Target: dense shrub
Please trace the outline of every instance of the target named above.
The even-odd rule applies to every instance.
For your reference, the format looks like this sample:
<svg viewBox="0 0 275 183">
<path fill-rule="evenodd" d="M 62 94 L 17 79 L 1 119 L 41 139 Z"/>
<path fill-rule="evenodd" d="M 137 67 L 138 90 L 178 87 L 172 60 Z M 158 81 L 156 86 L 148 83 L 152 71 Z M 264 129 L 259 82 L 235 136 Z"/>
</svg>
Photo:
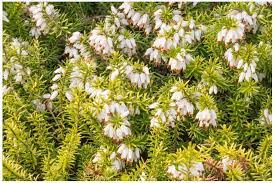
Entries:
<svg viewBox="0 0 275 183">
<path fill-rule="evenodd" d="M 14 3 L 3 4 L 3 57 L 3 176 L 4 180 L 271 180 L 271 168 L 272 164 L 271 149 L 272 61 L 271 56 L 272 34 L 272 16 L 271 3 L 217 3 L 162 3 L 150 2 L 118 3 Z"/>
</svg>

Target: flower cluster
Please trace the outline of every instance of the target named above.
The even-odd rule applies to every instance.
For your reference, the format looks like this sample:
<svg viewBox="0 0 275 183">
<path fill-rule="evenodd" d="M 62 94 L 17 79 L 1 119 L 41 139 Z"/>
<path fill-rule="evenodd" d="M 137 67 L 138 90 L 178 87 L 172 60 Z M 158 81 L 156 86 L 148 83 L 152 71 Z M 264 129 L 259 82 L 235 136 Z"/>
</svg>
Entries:
<svg viewBox="0 0 275 183">
<path fill-rule="evenodd" d="M 215 111 L 207 108 L 206 108 L 203 110 L 198 112 L 196 116 L 196 119 L 200 120 L 199 121 L 199 126 L 202 127 L 204 126 L 207 127 L 210 125 L 216 126 L 217 124 L 216 119 L 217 121 L 217 116 Z"/>
<path fill-rule="evenodd" d="M 233 53 L 236 52 L 238 52 L 240 48 L 240 46 L 237 42 L 235 45 L 234 43 L 233 49 L 231 48 L 228 49 L 224 54 L 225 59 L 229 62 L 229 66 L 232 67 L 236 67 L 240 61 L 241 60 L 239 60 L 235 58 L 234 57 Z"/>
<path fill-rule="evenodd" d="M 29 45 L 29 43 L 25 41 L 19 40 L 21 39 L 13 38 L 11 44 L 11 49 L 12 49 L 16 50 L 16 54 L 19 56 L 26 56 L 28 55 L 28 51 L 27 49 Z M 12 57 L 11 60 L 15 59 L 15 57 Z"/>
<path fill-rule="evenodd" d="M 120 27 L 123 25 L 127 25 L 129 24 L 127 20 L 125 15 L 117 10 L 114 6 L 111 6 L 111 13 L 112 11 L 113 19 L 111 16 L 107 16 L 107 21 L 110 22 L 110 25 L 112 20 L 114 24 L 112 26 L 115 31 L 116 28 L 115 27 L 119 28 Z"/>
<path fill-rule="evenodd" d="M 112 123 L 107 124 L 104 129 L 104 135 L 105 135 L 111 138 L 118 140 L 120 140 L 129 135 L 131 135 L 130 124 L 126 119 L 125 121 L 123 121 L 119 124 L 120 126 L 116 128 Z"/>
<path fill-rule="evenodd" d="M 58 90 L 59 86 L 56 82 L 57 81 L 65 74 L 65 69 L 61 67 L 60 67 L 54 71 L 55 76 L 52 78 L 53 84 L 50 88 L 51 89 L 51 93 L 47 93 L 43 95 L 42 96 L 42 100 L 45 102 L 41 102 L 41 100 L 40 99 L 36 99 L 32 101 L 34 105 L 35 105 L 39 112 L 40 111 L 44 111 L 46 109 L 50 111 L 54 108 L 53 107 L 52 101 L 58 96 L 59 92 Z"/>
<path fill-rule="evenodd" d="M 170 21 L 178 22 L 182 20 L 181 12 L 178 10 L 172 10 L 167 8 L 163 6 L 158 9 L 158 10 L 154 12 L 154 17 L 155 25 L 154 29 L 157 30 L 163 30 L 169 27 Z M 168 18 L 167 15 L 170 15 Z M 171 15 L 169 14 L 170 12 L 171 14 Z"/>
<path fill-rule="evenodd" d="M 72 69 L 72 72 L 70 74 L 70 83 L 69 88 L 79 88 L 84 89 L 84 87 L 85 83 L 83 82 L 84 78 L 84 74 L 83 76 L 82 71 L 78 66 L 74 66 Z"/>
<path fill-rule="evenodd" d="M 189 21 L 185 21 L 181 15 L 181 12 L 178 10 L 172 10 L 164 8 L 160 8 L 154 13 L 155 27 L 157 31 L 157 36 L 153 42 L 152 46 L 145 52 L 145 56 L 149 56 L 150 60 L 155 62 L 156 64 L 160 64 L 162 60 L 168 63 L 172 71 L 176 71 L 178 74 L 181 70 L 184 71 L 188 63 L 193 60 L 192 56 L 185 51 L 184 46 L 187 44 L 191 44 L 197 41 L 200 41 L 202 33 L 205 31 L 204 25 L 196 26 L 194 20 L 192 19 Z M 165 16 L 167 19 L 166 14 L 171 14 L 171 19 L 164 21 L 162 17 Z M 173 53 L 171 57 L 171 52 Z"/>
<path fill-rule="evenodd" d="M 149 109 L 153 109 L 153 116 L 150 121 L 150 127 L 153 128 L 158 128 L 162 125 L 166 125 L 168 126 L 175 127 L 175 121 L 177 118 L 177 113 L 175 107 L 171 106 L 168 106 L 168 110 L 167 108 L 166 110 L 167 106 L 164 108 L 163 108 L 158 104 L 160 103 L 155 102 L 149 106 Z"/>
<path fill-rule="evenodd" d="M 93 74 L 92 72 L 88 74 L 84 77 L 83 73 L 84 71 L 82 70 L 88 70 L 93 71 L 95 64 L 94 62 L 86 62 L 83 60 L 85 62 L 80 62 L 78 66 L 77 62 L 73 62 L 71 66 L 69 68 L 71 69 L 66 69 L 61 66 L 52 73 L 54 73 L 54 77 L 52 79 L 53 85 L 49 88 L 53 91 L 52 92 L 51 94 L 46 94 L 44 98 L 48 99 L 51 101 L 55 99 L 58 95 L 59 84 L 58 83 L 60 79 L 61 78 L 65 76 L 65 75 L 70 77 L 69 78 L 68 86 L 64 86 L 62 87 L 64 91 L 66 98 L 70 101 L 74 100 L 73 99 L 73 89 L 76 88 L 80 89 L 88 94 L 92 97 L 93 96 L 99 96 L 102 94 L 106 95 L 108 92 L 107 93 L 102 91 L 102 90 L 98 91 L 98 90 L 95 91 L 90 85 L 91 81 L 96 83 L 96 79 L 97 79 Z M 85 68 L 80 67 L 82 63 L 84 63 Z"/>
<path fill-rule="evenodd" d="M 109 56 L 115 51 L 117 50 L 117 49 L 122 51 L 122 53 L 126 54 L 129 56 L 136 54 L 136 42 L 133 36 L 124 26 L 128 25 L 128 22 L 125 15 L 117 10 L 116 8 L 112 6 L 111 9 L 112 13 L 111 15 L 106 17 L 104 22 L 103 25 L 97 25 L 97 27 L 91 31 L 91 33 L 89 37 L 89 44 L 94 48 L 97 53 Z"/>
<path fill-rule="evenodd" d="M 8 61 L 4 60 L 3 61 L 4 65 L 5 64 L 4 68 L 6 68 L 3 73 L 3 78 L 6 82 L 8 80 L 9 76 L 13 76 L 14 81 L 17 83 L 21 84 L 25 83 L 26 77 L 31 74 L 31 71 L 29 67 L 25 67 L 22 65 L 23 61 L 22 59 L 27 56 L 28 56 L 29 52 L 28 53 L 27 47 L 29 46 L 28 42 L 22 41 L 19 39 L 13 38 L 9 49 L 14 50 L 14 54 L 15 53 Z M 7 89 L 8 89 L 8 86 L 3 86 Z"/>
<path fill-rule="evenodd" d="M 252 78 L 256 81 L 258 81 L 258 76 L 256 74 L 256 65 L 255 61 L 253 61 L 249 64 L 247 63 L 243 64 L 242 62 L 239 62 L 237 69 L 238 68 L 242 67 L 243 69 L 243 73 L 242 71 L 239 77 L 239 82 L 241 82 L 245 79 L 247 81 L 249 81 L 251 77 Z"/>
<path fill-rule="evenodd" d="M 162 59 L 165 59 L 164 55 L 163 57 L 160 50 L 153 48 L 148 48 L 145 53 L 145 56 L 149 56 L 150 61 L 154 61 L 155 63 L 159 65 L 161 63 Z"/>
<path fill-rule="evenodd" d="M 247 13 L 246 11 L 232 10 L 231 10 L 227 16 L 233 19 L 235 19 L 243 24 L 244 24 L 244 28 L 249 32 L 251 30 L 253 30 L 254 35 L 255 34 L 258 28 L 257 21 L 257 15 L 255 12 L 252 16 Z"/>
<path fill-rule="evenodd" d="M 108 36 L 108 34 L 104 26 L 104 28 L 103 28 L 99 26 L 92 30 L 89 39 L 89 44 L 94 48 L 97 53 L 105 55 L 109 55 L 114 51 L 114 47 L 112 38 Z M 108 31 L 108 26 L 107 29 Z"/>
<path fill-rule="evenodd" d="M 144 66 L 140 69 L 134 69 L 134 67 L 130 65 L 127 65 L 125 68 L 125 73 L 131 82 L 131 84 L 140 88 L 142 87 L 147 88 L 147 87 L 150 82 L 149 71 L 148 67 Z"/>
<path fill-rule="evenodd" d="M 178 180 L 181 180 L 185 178 L 189 175 L 196 177 L 200 176 L 204 170 L 204 167 L 202 163 L 200 162 L 196 162 L 192 164 L 192 166 L 188 169 L 185 164 L 175 165 L 169 165 L 167 171 L 167 173 L 171 175 L 174 178 Z"/>
<path fill-rule="evenodd" d="M 184 92 L 178 91 L 177 92 L 178 88 L 174 86 L 170 91 L 173 92 L 171 99 L 171 100 L 175 101 L 175 105 L 177 106 L 177 112 L 183 117 L 187 115 L 193 115 L 194 111 L 194 105 L 187 100 L 183 93 Z"/>
<path fill-rule="evenodd" d="M 256 73 L 256 66 L 257 66 L 256 62 L 258 62 L 257 52 L 255 50 L 251 49 L 249 49 L 250 45 L 248 45 L 240 47 L 241 46 L 237 43 L 235 44 L 234 44 L 233 48 L 234 49 L 230 48 L 226 51 L 224 55 L 225 59 L 229 62 L 230 67 L 237 67 L 237 69 L 241 69 L 244 70 L 240 73 L 239 78 L 239 82 L 241 82 L 245 80 L 248 81 L 252 78 L 256 81 L 258 81 L 258 77 Z M 245 59 L 247 54 L 250 54 L 249 60 Z"/>
<path fill-rule="evenodd" d="M 31 72 L 29 68 L 24 68 L 21 64 L 17 63 L 12 63 L 10 70 L 6 69 L 3 74 L 4 81 L 5 80 L 7 80 L 9 75 L 13 75 L 14 76 L 13 78 L 16 83 L 18 83 L 23 84 L 25 81 L 25 76 L 30 75 Z"/>
<path fill-rule="evenodd" d="M 53 85 L 49 88 L 51 89 L 51 93 L 47 93 L 43 95 L 42 94 L 42 98 L 43 102 L 42 103 L 40 99 L 36 99 L 32 101 L 35 106 L 36 106 L 37 110 L 41 112 L 47 109 L 47 110 L 51 111 L 53 108 L 52 100 L 53 101 L 57 97 L 59 93 L 58 88 L 59 90 L 59 85 L 57 83 L 53 83 Z M 56 81 L 60 79 L 63 74 L 64 76 L 65 72 L 64 68 L 60 67 L 58 69 L 54 71 L 55 77 L 54 75 L 53 81 Z"/>
<path fill-rule="evenodd" d="M 85 92 L 89 94 L 91 96 L 89 97 L 95 98 L 95 101 L 101 101 L 102 99 L 105 100 L 103 99 L 108 99 L 110 91 L 108 89 L 104 89 L 97 85 L 97 82 L 101 80 L 101 78 L 96 76 L 94 76 L 92 77 L 90 82 L 85 83 Z"/>
<path fill-rule="evenodd" d="M 81 43 L 81 39 L 83 35 L 79 32 L 74 32 L 70 38 L 68 39 L 68 43 L 65 48 L 64 54 L 68 54 L 71 61 L 75 61 L 81 59 L 79 58 L 83 58 L 85 61 L 89 61 L 91 56 L 90 52 L 88 51 L 83 43 Z"/>
<path fill-rule="evenodd" d="M 257 21 L 257 14 L 254 13 L 251 17 L 246 11 L 232 10 L 228 13 L 227 17 L 234 22 L 231 28 L 223 26 L 221 31 L 217 33 L 217 41 L 219 42 L 224 41 L 224 42 L 227 46 L 229 43 L 233 43 L 233 44 L 243 39 L 244 36 L 246 31 L 248 32 L 252 30 L 253 28 L 253 33 L 255 34 L 258 28 Z"/>
<path fill-rule="evenodd" d="M 135 39 L 131 36 L 129 32 L 124 29 L 122 29 L 121 33 L 118 37 L 118 39 L 119 43 L 118 48 L 122 50 L 122 53 L 124 53 L 128 55 L 129 56 L 134 56 L 132 55 L 136 54 L 136 44 Z"/>
<path fill-rule="evenodd" d="M 31 35 L 37 38 L 42 34 L 44 35 L 48 34 L 51 28 L 49 25 L 49 24 L 51 21 L 55 21 L 56 17 L 58 17 L 58 12 L 55 10 L 53 5 L 49 4 L 49 6 L 45 1 L 44 3 L 40 3 L 36 5 L 33 5 L 28 8 L 29 13 L 32 18 L 35 25 L 30 31 Z"/>
<path fill-rule="evenodd" d="M 134 9 L 131 5 L 131 3 L 125 2 L 118 8 L 121 10 L 122 10 L 125 16 L 126 18 L 127 16 L 128 22 L 129 22 L 135 26 L 136 26 L 141 29 L 145 29 L 144 30 L 147 35 L 151 32 L 152 28 L 152 25 L 150 23 L 150 19 L 148 14 L 146 13 L 143 14 L 134 10 Z"/>
<path fill-rule="evenodd" d="M 159 103 L 160 102 L 155 102 L 149 105 L 149 109 L 152 109 L 152 116 L 150 120 L 150 124 L 151 128 L 155 127 L 158 128 L 162 125 L 168 126 L 175 127 L 175 120 L 181 120 L 185 121 L 187 116 L 191 117 L 195 111 L 195 107 L 190 100 L 196 102 L 197 109 L 204 108 L 204 110 L 200 111 L 196 114 L 195 119 L 199 119 L 199 127 L 207 127 L 210 125 L 217 126 L 217 117 L 216 113 L 214 109 L 209 109 L 206 107 L 201 107 L 200 103 L 208 103 L 207 105 L 212 107 L 210 108 L 215 108 L 214 103 L 210 102 L 208 96 L 201 97 L 201 93 L 196 92 L 195 94 L 190 94 L 190 88 L 187 88 L 183 82 L 182 84 L 180 80 L 178 83 L 176 83 L 171 87 L 170 92 L 172 92 L 172 96 L 168 101 Z M 200 97 L 199 99 L 198 101 L 198 97 Z"/>
<path fill-rule="evenodd" d="M 244 36 L 245 30 L 245 25 L 240 22 L 236 22 L 236 26 L 229 29 L 225 27 L 223 27 L 221 31 L 217 34 L 217 41 L 219 42 L 224 41 L 224 42 L 226 45 L 230 43 L 235 43 L 239 40 L 242 40 Z"/>
<path fill-rule="evenodd" d="M 117 64 L 110 64 L 108 67 L 108 69 L 112 70 L 111 74 L 110 75 L 110 81 L 114 81 L 119 75 L 124 76 L 129 79 L 133 87 L 134 86 L 135 86 L 139 88 L 147 88 L 147 87 L 150 82 L 150 74 L 149 70 L 147 66 L 144 66 L 138 63 L 129 63 L 125 61 Z"/>
<path fill-rule="evenodd" d="M 140 157 L 140 149 L 138 148 L 132 148 L 124 144 L 120 144 L 120 145 L 117 151 L 121 156 L 121 158 L 126 160 L 126 161 L 131 163 L 133 162 L 137 162 L 137 161 Z"/>
<path fill-rule="evenodd" d="M 112 103 L 108 105 L 106 103 L 105 105 L 98 116 L 99 121 L 103 122 L 105 125 L 104 130 L 104 134 L 112 139 L 120 141 L 121 140 L 129 135 L 131 135 L 130 124 L 127 119 L 128 114 L 129 116 L 129 111 L 127 107 L 124 103 L 119 104 L 119 103 L 112 102 Z"/>
<path fill-rule="evenodd" d="M 98 120 L 103 123 L 104 126 L 103 131 L 104 135 L 113 139 L 116 141 L 121 143 L 118 148 L 117 153 L 120 154 L 120 158 L 126 160 L 126 162 L 130 163 L 135 162 L 140 158 L 140 150 L 138 147 L 134 148 L 130 148 L 132 147 L 121 142 L 124 138 L 125 138 L 132 134 L 130 127 L 130 124 L 127 118 L 130 113 L 130 112 L 127 107 L 123 102 L 119 103 L 115 102 L 111 102 L 109 105 L 105 104 L 103 108 L 97 116 Z M 124 166 L 124 162 L 117 158 L 116 157 L 116 152 L 113 152 L 110 157 L 111 160 L 113 160 L 112 165 L 116 170 L 121 170 Z M 96 163 L 100 160 L 102 155 L 99 153 L 97 153 L 93 161 L 95 163 Z"/>
<path fill-rule="evenodd" d="M 186 53 L 186 51 L 183 47 L 180 52 L 179 52 L 174 59 L 172 56 L 169 60 L 168 66 L 169 65 L 171 69 L 171 70 L 177 72 L 175 73 L 179 73 L 181 71 L 185 72 L 186 67 L 190 62 L 191 61 L 193 60 L 192 56 L 190 54 Z"/>
<path fill-rule="evenodd" d="M 72 71 L 70 74 L 70 84 L 68 89 L 65 93 L 66 98 L 70 101 L 74 100 L 73 99 L 72 92 L 73 88 L 77 88 L 84 89 L 84 85 L 85 85 L 83 81 L 84 81 L 84 75 L 82 74 L 82 70 L 77 66 L 73 66 Z"/>
<path fill-rule="evenodd" d="M 104 159 L 106 159 L 107 157 L 111 164 L 111 167 L 116 170 L 119 171 L 123 169 L 125 165 L 125 163 L 118 158 L 116 152 L 113 152 L 102 146 L 98 149 L 100 150 L 95 154 L 94 160 L 93 158 L 92 162 L 95 163 L 104 165 Z"/>
</svg>

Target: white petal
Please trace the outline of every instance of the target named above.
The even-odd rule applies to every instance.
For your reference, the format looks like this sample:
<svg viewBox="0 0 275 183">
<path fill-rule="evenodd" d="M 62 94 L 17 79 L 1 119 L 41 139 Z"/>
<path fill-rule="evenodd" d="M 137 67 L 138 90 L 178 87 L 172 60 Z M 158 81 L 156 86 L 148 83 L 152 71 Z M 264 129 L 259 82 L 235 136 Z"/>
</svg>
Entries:
<svg viewBox="0 0 275 183">
<path fill-rule="evenodd" d="M 50 100 L 54 100 L 57 96 L 58 95 L 58 91 L 53 91 L 51 95 Z"/>
<path fill-rule="evenodd" d="M 111 81 L 115 80 L 115 78 L 119 75 L 119 71 L 117 70 L 115 70 L 115 71 L 111 73 L 110 79 Z"/>
<path fill-rule="evenodd" d="M 61 74 L 56 74 L 58 75 L 55 75 L 53 79 L 52 80 L 52 81 L 56 81 L 61 78 Z"/>
<path fill-rule="evenodd" d="M 149 109 L 153 109 L 157 107 L 159 104 L 158 102 L 154 102 L 153 104 L 149 105 Z"/>
<path fill-rule="evenodd" d="M 239 83 L 243 81 L 245 77 L 246 74 L 243 72 L 242 72 L 239 77 L 238 83 L 239 81 Z"/>
<path fill-rule="evenodd" d="M 42 97 L 46 99 L 49 99 L 51 96 L 51 94 L 44 94 Z"/>
<path fill-rule="evenodd" d="M 73 96 L 72 96 L 71 92 L 66 92 L 65 95 L 69 101 L 72 101 L 73 100 Z"/>
</svg>

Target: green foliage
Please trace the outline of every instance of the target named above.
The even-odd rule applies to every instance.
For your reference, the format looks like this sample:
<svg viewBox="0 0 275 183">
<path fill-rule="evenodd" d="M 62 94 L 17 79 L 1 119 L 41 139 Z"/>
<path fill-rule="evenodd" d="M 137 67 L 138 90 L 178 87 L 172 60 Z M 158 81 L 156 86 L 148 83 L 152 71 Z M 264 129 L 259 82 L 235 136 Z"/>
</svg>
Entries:
<svg viewBox="0 0 275 183">
<path fill-rule="evenodd" d="M 33 177 L 29 173 L 24 170 L 22 166 L 18 164 L 16 164 L 16 162 L 11 159 L 13 158 L 8 157 L 4 157 L 3 160 L 3 177 L 5 177 L 5 180 L 24 180 L 24 181 L 29 180 L 27 181 L 33 180 Z"/>
<path fill-rule="evenodd" d="M 51 159 L 50 162 L 45 163 L 46 165 L 43 170 L 45 174 L 45 180 L 67 180 L 70 174 L 70 171 L 73 167 L 75 161 L 76 151 L 77 150 L 80 143 L 80 135 L 77 131 L 77 128 L 71 128 L 65 138 L 65 139 L 59 150 L 58 150 L 56 158 Z M 45 160 L 48 161 L 48 159 Z"/>
<path fill-rule="evenodd" d="M 180 180 L 197 181 L 232 180 L 236 181 L 259 180 L 272 181 L 272 119 L 272 12 L 270 3 L 260 4 L 252 2 L 200 2 L 196 4 L 191 3 L 145 2 L 132 2 L 131 7 L 141 14 L 148 14 L 148 21 L 152 28 L 151 33 L 145 33 L 144 27 L 133 26 L 133 20 L 127 19 L 128 25 L 121 25 L 113 31 L 112 26 L 117 23 L 114 17 L 119 16 L 110 7 L 115 6 L 118 12 L 124 12 L 118 8 L 122 3 L 118 2 L 53 2 L 54 8 L 59 16 L 47 19 L 50 31 L 36 38 L 29 33 L 36 23 L 27 8 L 38 3 L 4 2 L 3 7 L 9 21 L 3 21 L 3 90 L 3 172 L 3 180 L 38 181 L 131 181 Z M 162 22 L 168 24 L 173 22 L 173 10 L 178 10 L 188 25 L 192 19 L 197 30 L 202 30 L 200 39 L 190 43 L 179 44 L 171 49 L 159 50 L 165 56 L 157 62 L 144 53 L 151 47 L 156 48 L 154 42 L 161 34 L 155 27 L 155 12 L 163 7 Z M 238 25 L 238 21 L 227 16 L 232 10 L 246 11 L 248 15 L 257 14 L 257 30 L 245 28 L 245 33 L 238 42 L 240 49 L 234 51 L 234 43 L 217 42 L 217 35 L 224 28 L 229 29 Z M 92 31 L 97 27 L 104 31 L 108 28 L 102 35 L 113 39 L 114 52 L 108 55 L 96 50 L 91 40 Z M 251 78 L 238 81 L 244 68 L 230 65 L 224 53 L 231 48 L 234 59 L 242 58 L 244 63 L 250 64 L 255 61 L 257 65 L 255 71 L 257 79 Z M 126 72 L 126 67 L 131 65 L 133 72 L 144 73 L 147 66 L 150 80 L 146 86 L 139 87 Z M 172 70 L 169 58 L 177 58 L 182 49 L 186 50 L 185 56 L 190 53 L 192 60 L 181 70 Z M 106 129 L 110 118 L 116 128 L 123 122 L 124 127 L 132 131 L 121 139 L 109 137 L 115 133 Z M 122 34 L 127 38 L 134 38 L 136 46 L 136 53 L 130 56 L 121 47 L 119 39 Z M 184 101 L 194 107 L 183 116 L 177 99 L 176 92 L 180 92 Z M 81 47 L 78 53 L 88 51 L 87 58 L 80 54 L 80 58 L 74 60 L 65 50 L 74 46 Z M 199 114 L 204 118 L 213 118 L 214 112 L 216 125 L 202 126 Z M 81 37 L 76 44 L 69 40 L 75 32 L 81 32 Z M 119 115 L 118 104 L 127 108 L 123 115 Z M 172 37 L 179 30 L 173 29 L 164 34 Z M 154 127 L 151 120 L 156 117 L 160 127 Z M 192 30 L 187 25 L 184 30 L 187 36 Z M 128 149 L 118 152 L 123 143 Z M 206 109 L 212 110 L 210 114 L 202 114 Z M 167 115 L 174 112 L 176 117 Z M 157 107 L 149 107 L 156 102 Z M 58 96 L 51 98 L 56 91 Z M 125 152 L 129 153 L 123 158 Z"/>
</svg>

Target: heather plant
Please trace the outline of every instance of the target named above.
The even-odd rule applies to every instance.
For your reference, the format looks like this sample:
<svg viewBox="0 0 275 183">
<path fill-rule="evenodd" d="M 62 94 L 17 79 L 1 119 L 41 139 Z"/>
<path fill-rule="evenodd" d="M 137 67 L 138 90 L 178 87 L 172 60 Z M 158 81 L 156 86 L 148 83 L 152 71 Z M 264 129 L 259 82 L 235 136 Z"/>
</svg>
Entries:
<svg viewBox="0 0 275 183">
<path fill-rule="evenodd" d="M 272 124 L 272 32 L 272 12 L 271 3 L 239 2 L 222 3 L 218 2 L 177 2 L 87 3 L 57 3 L 33 3 L 14 2 L 3 4 L 3 53 L 2 57 L 3 133 L 2 172 L 3 180 L 38 180 L 57 181 L 76 180 L 80 181 L 89 180 L 97 181 L 104 180 L 115 181 L 178 180 L 200 181 L 227 180 L 271 180 L 272 174 L 271 130 Z"/>
</svg>

